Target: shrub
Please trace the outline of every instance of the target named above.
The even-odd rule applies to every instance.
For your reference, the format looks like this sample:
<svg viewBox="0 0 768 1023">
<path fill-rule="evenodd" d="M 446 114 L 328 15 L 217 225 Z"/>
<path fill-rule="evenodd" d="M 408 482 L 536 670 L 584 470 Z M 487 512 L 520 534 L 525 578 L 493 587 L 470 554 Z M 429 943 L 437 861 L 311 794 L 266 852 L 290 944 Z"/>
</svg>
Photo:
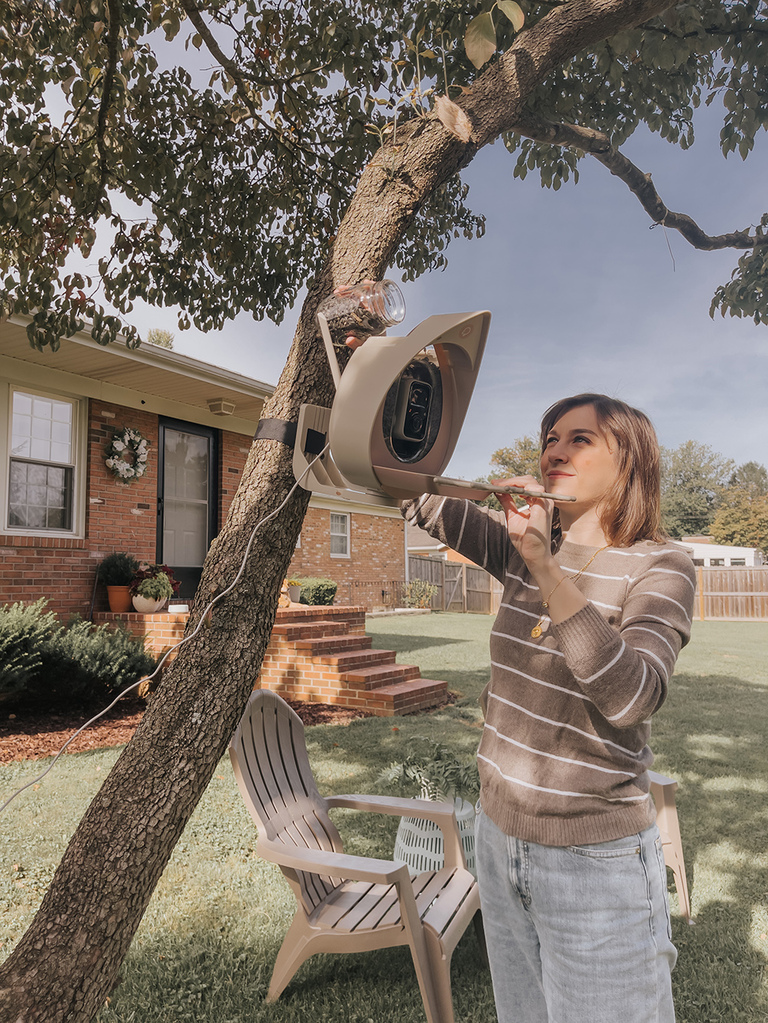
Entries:
<svg viewBox="0 0 768 1023">
<path fill-rule="evenodd" d="M 430 608 L 432 599 L 437 592 L 437 586 L 425 580 L 419 579 L 414 579 L 407 584 L 405 595 L 405 606 L 409 608 Z"/>
<path fill-rule="evenodd" d="M 173 596 L 174 592 L 171 582 L 167 574 L 163 572 L 158 572 L 157 574 L 140 580 L 132 589 L 136 594 L 152 600 L 166 600 Z"/>
<path fill-rule="evenodd" d="M 130 585 L 139 568 L 139 562 L 131 555 L 124 552 L 114 552 L 105 557 L 100 563 L 98 569 L 98 578 L 105 585 L 110 586 L 114 585 L 123 586 Z"/>
<path fill-rule="evenodd" d="M 315 577 L 310 577 L 299 580 L 301 586 L 300 603 L 308 605 L 332 605 L 338 588 L 337 583 L 330 579 Z"/>
<path fill-rule="evenodd" d="M 43 665 L 43 651 L 50 639 L 51 634 L 60 628 L 54 613 L 44 611 L 46 600 L 40 599 L 35 604 L 27 605 L 20 602 L 0 608 L 0 703 L 14 703 L 20 698 L 30 684 L 40 675 Z"/>
<path fill-rule="evenodd" d="M 114 629 L 107 625 L 96 627 L 89 622 L 76 618 L 64 629 L 53 613 L 45 611 L 46 601 L 42 599 L 31 605 L 16 604 L 0 608 L 0 702 L 17 707 L 51 707 L 91 706 L 108 702 L 120 692 L 154 669 L 155 659 L 145 651 L 143 640 L 134 638 L 125 628 Z"/>
</svg>

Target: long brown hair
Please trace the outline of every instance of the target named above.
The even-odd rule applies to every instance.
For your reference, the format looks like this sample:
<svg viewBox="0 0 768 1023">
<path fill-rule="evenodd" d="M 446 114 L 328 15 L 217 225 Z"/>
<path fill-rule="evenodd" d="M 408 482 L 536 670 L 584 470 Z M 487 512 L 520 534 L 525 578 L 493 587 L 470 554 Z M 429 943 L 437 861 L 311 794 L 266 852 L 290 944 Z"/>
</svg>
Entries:
<svg viewBox="0 0 768 1023">
<path fill-rule="evenodd" d="M 600 513 L 601 527 L 612 546 L 626 547 L 640 540 L 664 541 L 667 537 L 661 526 L 660 493 L 660 450 L 654 427 L 644 413 L 619 400 L 600 394 L 585 393 L 558 401 L 544 413 L 541 423 L 541 450 L 545 449 L 547 436 L 558 420 L 572 409 L 587 405 L 594 408 L 601 431 L 616 443 L 618 472 L 616 480 L 601 504 Z M 556 509 L 553 531 L 559 531 L 559 516 Z"/>
</svg>

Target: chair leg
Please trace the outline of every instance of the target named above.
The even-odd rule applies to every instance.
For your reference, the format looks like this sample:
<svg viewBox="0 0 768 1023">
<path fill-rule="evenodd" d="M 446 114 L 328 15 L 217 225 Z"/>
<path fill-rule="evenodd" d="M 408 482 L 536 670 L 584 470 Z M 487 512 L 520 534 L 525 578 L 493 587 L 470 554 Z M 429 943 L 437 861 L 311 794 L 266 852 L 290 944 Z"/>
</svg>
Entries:
<svg viewBox="0 0 768 1023">
<path fill-rule="evenodd" d="M 312 953 L 309 949 L 310 938 L 304 926 L 304 920 L 296 917 L 287 932 L 276 959 L 266 998 L 266 1002 L 273 1002 L 277 1000 L 298 969 L 306 959 L 310 958 Z"/>
<path fill-rule="evenodd" d="M 481 909 L 474 914 L 473 923 L 481 957 L 483 964 L 486 968 L 490 968 Z"/>
<path fill-rule="evenodd" d="M 455 1023 L 453 1004 L 450 969 L 451 959 L 451 954 L 447 953 L 439 939 L 429 928 L 425 928 L 425 933 L 430 959 L 431 969 L 438 1014 L 437 1019 L 439 1023 Z"/>
</svg>

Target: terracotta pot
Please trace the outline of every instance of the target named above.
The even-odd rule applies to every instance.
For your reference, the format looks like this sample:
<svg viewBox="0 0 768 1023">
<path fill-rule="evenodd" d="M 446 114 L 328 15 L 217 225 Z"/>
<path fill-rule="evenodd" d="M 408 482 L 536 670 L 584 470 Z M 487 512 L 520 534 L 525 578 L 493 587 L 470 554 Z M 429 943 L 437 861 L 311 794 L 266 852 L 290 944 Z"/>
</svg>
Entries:
<svg viewBox="0 0 768 1023">
<path fill-rule="evenodd" d="M 133 608 L 139 613 L 144 614 L 152 614 L 158 611 L 165 603 L 167 599 L 163 598 L 158 600 L 145 597 L 139 594 L 137 594 L 132 597 Z"/>
<path fill-rule="evenodd" d="M 133 610 L 130 591 L 130 587 L 126 585 L 124 586 L 107 586 L 108 601 L 110 612 L 115 613 L 125 613 Z"/>
</svg>

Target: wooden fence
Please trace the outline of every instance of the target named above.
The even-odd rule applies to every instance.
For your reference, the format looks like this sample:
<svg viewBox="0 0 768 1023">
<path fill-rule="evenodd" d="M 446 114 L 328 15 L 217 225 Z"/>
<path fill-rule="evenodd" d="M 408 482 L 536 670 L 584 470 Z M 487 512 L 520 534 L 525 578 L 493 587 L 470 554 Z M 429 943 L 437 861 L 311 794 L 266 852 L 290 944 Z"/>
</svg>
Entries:
<svg viewBox="0 0 768 1023">
<path fill-rule="evenodd" d="M 501 584 L 484 570 L 473 565 L 447 561 L 436 557 L 408 555 L 409 579 L 423 579 L 436 586 L 437 591 L 431 602 L 432 609 L 465 613 L 496 614 L 499 608 L 502 591 Z"/>
<path fill-rule="evenodd" d="M 755 568 L 739 567 L 717 568 L 697 567 L 698 586 L 694 616 L 700 620 L 768 620 L 768 566 Z"/>
</svg>

